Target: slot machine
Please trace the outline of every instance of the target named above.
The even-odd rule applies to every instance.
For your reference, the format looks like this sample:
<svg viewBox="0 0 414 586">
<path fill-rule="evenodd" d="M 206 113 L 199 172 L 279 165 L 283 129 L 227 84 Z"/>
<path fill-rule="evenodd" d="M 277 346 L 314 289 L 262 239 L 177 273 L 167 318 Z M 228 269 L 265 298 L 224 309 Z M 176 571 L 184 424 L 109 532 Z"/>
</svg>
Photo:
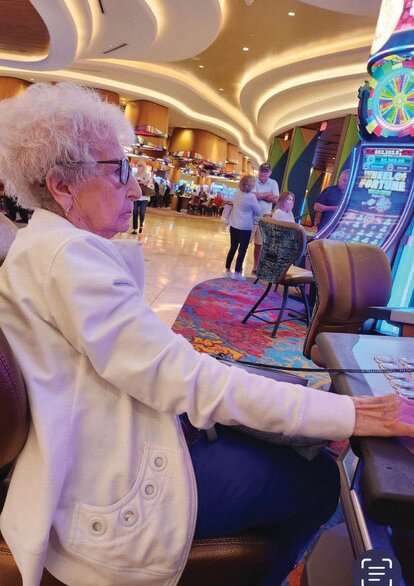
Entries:
<svg viewBox="0 0 414 586">
<path fill-rule="evenodd" d="M 414 148 L 414 0 L 383 0 L 368 70 L 372 77 L 361 89 L 358 115 L 361 142 L 352 153 L 349 182 L 342 201 L 334 216 L 316 237 L 374 244 L 382 248 L 392 263 L 394 279 L 392 305 L 413 306 L 414 272 L 413 168 Z M 407 438 L 372 438 L 352 438 L 352 450 L 344 450 L 337 460 L 341 478 L 341 501 L 346 523 L 334 526 L 324 532 L 306 562 L 301 584 L 305 586 L 347 586 L 372 583 L 405 586 L 414 585 L 414 565 L 412 553 L 414 545 L 414 442 Z M 318 348 L 327 367 L 331 369 L 331 379 L 335 392 L 356 397 L 364 395 L 378 396 L 395 392 L 413 400 L 414 392 L 414 338 L 332 333 L 318 335 Z M 373 562 L 375 554 L 380 554 L 381 564 L 372 563 L 372 572 L 366 569 L 366 564 Z M 402 576 L 394 577 L 390 569 L 402 567 Z"/>
<path fill-rule="evenodd" d="M 387 255 L 393 267 L 393 288 L 390 304 L 394 306 L 407 307 L 412 306 L 414 301 L 414 225 L 413 216 L 414 190 L 413 186 L 414 160 L 414 0 L 384 0 L 382 6 L 367 68 L 371 77 L 359 91 L 358 123 L 361 140 L 351 154 L 350 179 L 342 201 L 331 221 L 317 234 L 317 238 L 330 238 L 339 240 L 374 244 L 381 247 Z"/>
</svg>

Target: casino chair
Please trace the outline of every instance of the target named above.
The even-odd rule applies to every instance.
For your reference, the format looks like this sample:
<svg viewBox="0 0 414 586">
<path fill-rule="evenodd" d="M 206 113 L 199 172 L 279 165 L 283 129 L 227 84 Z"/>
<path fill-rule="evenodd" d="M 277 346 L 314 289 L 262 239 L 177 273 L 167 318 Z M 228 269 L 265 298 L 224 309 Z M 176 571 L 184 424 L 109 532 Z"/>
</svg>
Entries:
<svg viewBox="0 0 414 586">
<path fill-rule="evenodd" d="M 303 351 L 304 357 L 312 359 L 318 366 L 325 366 L 316 343 L 317 334 L 324 332 L 357 333 L 368 317 L 370 306 L 385 306 L 389 300 L 392 282 L 389 262 L 384 252 L 377 246 L 359 243 L 350 243 L 322 238 L 309 243 L 307 250 L 317 287 L 317 297 L 310 324 L 307 331 Z"/>
<path fill-rule="evenodd" d="M 266 217 L 259 220 L 259 226 L 262 234 L 263 242 L 257 270 L 257 278 L 269 282 L 264 292 L 243 319 L 241 323 L 246 323 L 251 316 L 274 325 L 271 336 L 275 337 L 279 326 L 282 321 L 287 305 L 290 287 L 294 287 L 300 290 L 305 310 L 304 314 L 289 308 L 289 314 L 294 316 L 290 319 L 306 318 L 306 324 L 310 322 L 310 314 L 308 300 L 305 291 L 305 286 L 314 282 L 313 275 L 311 271 L 292 265 L 302 257 L 305 251 L 307 238 L 305 230 L 298 224 L 279 221 Z M 257 309 L 268 295 L 273 284 L 277 290 L 278 285 L 283 286 L 283 295 L 281 307 L 266 309 Z M 279 310 L 278 316 L 275 322 L 263 318 L 257 314 Z"/>
<path fill-rule="evenodd" d="M 277 554 L 276 542 L 264 532 L 254 530 L 221 538 L 194 540 L 188 562 L 178 586 L 251 586 L 258 583 L 270 567 Z M 25 443 L 30 422 L 30 416 L 25 384 L 17 362 L 5 337 L 0 328 L 0 512 L 4 504 L 14 461 Z M 21 577 L 10 551 L 0 533 L 0 586 L 22 586 Z M 0 264 L 2 263 L 17 232 L 15 225 L 0 213 Z M 45 570 L 40 586 L 65 586 Z"/>
</svg>

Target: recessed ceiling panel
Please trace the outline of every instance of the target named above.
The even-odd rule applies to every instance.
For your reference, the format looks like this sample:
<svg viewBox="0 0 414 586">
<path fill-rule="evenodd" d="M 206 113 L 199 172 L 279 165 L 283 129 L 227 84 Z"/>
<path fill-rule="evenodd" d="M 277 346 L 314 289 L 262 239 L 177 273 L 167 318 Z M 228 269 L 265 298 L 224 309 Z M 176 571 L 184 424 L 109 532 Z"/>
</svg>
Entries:
<svg viewBox="0 0 414 586">
<path fill-rule="evenodd" d="M 48 53 L 50 40 L 48 30 L 44 22 L 29 0 L 1 0 L 0 5 L 0 51 L 4 54 L 38 55 L 39 57 L 44 56 Z"/>
</svg>

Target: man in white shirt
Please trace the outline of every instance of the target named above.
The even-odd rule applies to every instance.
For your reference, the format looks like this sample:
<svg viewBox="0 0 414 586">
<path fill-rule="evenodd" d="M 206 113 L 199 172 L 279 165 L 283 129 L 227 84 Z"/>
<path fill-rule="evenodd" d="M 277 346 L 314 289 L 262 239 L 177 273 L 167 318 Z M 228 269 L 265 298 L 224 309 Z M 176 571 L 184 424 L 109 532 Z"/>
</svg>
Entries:
<svg viewBox="0 0 414 586">
<path fill-rule="evenodd" d="M 278 201 L 279 191 L 279 187 L 276 181 L 270 177 L 272 171 L 271 166 L 267 163 L 262 163 L 259 168 L 259 173 L 254 192 L 258 201 L 262 216 L 272 214 L 272 205 Z M 262 243 L 261 233 L 258 225 L 256 225 L 253 235 L 254 245 L 254 264 L 252 272 L 256 274 Z"/>
</svg>

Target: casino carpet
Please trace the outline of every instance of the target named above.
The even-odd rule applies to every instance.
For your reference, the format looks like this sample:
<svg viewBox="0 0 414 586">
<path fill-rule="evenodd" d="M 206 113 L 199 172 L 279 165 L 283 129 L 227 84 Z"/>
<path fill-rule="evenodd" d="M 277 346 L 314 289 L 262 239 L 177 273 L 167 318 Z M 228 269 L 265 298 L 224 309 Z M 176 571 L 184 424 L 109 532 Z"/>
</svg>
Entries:
<svg viewBox="0 0 414 586">
<path fill-rule="evenodd" d="M 243 359 L 259 363 L 300 367 L 315 367 L 314 363 L 304 358 L 302 352 L 306 327 L 302 322 L 290 321 L 281 324 L 275 339 L 270 337 L 273 326 L 251 317 L 245 325 L 240 322 L 264 290 L 265 286 L 260 282 L 254 285 L 253 280 L 237 281 L 227 278 L 219 278 L 202 282 L 194 287 L 189 294 L 173 326 L 173 330 L 189 340 L 196 350 L 212 354 L 223 353 L 230 355 L 234 360 Z M 306 373 L 296 373 L 308 380 L 308 385 L 318 388 L 329 383 L 329 376 L 323 373 Z M 304 563 L 300 563 L 296 569 L 290 574 L 283 586 L 299 586 Z M 281 297 L 272 290 L 260 308 L 276 307 L 280 305 Z M 337 511 L 326 527 L 333 526 L 344 520 L 339 506 Z M 289 307 L 300 308 L 301 304 L 290 300 Z M 338 442 L 338 451 L 344 447 L 343 442 Z"/>
<path fill-rule="evenodd" d="M 245 325 L 240 322 L 262 293 L 265 287 L 261 282 L 254 285 L 252 278 L 245 281 L 236 281 L 229 278 L 219 278 L 203 282 L 194 287 L 188 296 L 173 326 L 173 330 L 188 339 L 196 350 L 212 354 L 224 353 L 230 355 L 234 360 L 242 359 L 265 364 L 301 367 L 315 367 L 314 363 L 304 358 L 302 352 L 306 326 L 302 322 L 290 321 L 282 323 L 274 339 L 270 337 L 273 326 L 251 317 Z M 329 384 L 329 376 L 323 373 L 299 373 L 298 375 L 308 380 L 308 386 L 319 388 L 325 384 Z M 280 306 L 281 297 L 272 290 L 261 307 L 262 309 Z M 290 301 L 288 306 L 299 308 L 303 306 L 295 301 Z"/>
</svg>

